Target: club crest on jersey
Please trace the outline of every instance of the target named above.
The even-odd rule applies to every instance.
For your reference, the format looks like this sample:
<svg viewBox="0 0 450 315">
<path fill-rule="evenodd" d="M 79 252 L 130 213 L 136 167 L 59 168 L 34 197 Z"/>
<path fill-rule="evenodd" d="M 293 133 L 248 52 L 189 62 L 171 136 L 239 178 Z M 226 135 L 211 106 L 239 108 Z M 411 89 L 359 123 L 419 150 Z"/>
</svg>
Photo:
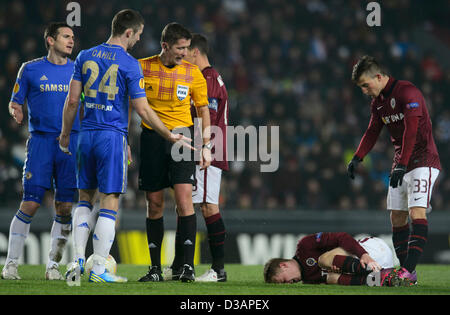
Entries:
<svg viewBox="0 0 450 315">
<path fill-rule="evenodd" d="M 317 262 L 314 258 L 310 257 L 311 258 L 306 259 L 306 265 L 310 267 L 311 267 L 317 264 Z"/>
<path fill-rule="evenodd" d="M 390 102 L 390 104 L 393 110 L 395 108 L 396 104 L 395 98 L 392 98 Z"/>
<path fill-rule="evenodd" d="M 188 86 L 178 85 L 177 88 L 177 98 L 181 101 L 183 101 L 187 96 L 189 91 L 189 87 Z"/>
</svg>

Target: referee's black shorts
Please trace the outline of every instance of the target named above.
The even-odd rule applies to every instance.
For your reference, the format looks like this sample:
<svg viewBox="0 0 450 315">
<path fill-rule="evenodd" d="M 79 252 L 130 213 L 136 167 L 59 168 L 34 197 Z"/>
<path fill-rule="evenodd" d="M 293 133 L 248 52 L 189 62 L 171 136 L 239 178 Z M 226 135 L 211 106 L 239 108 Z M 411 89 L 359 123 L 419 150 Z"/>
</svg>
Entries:
<svg viewBox="0 0 450 315">
<path fill-rule="evenodd" d="M 140 155 L 139 178 L 139 189 L 145 191 L 154 192 L 183 183 L 194 184 L 195 168 L 194 151 L 190 149 L 190 158 L 176 162 L 171 155 L 172 143 L 166 140 L 155 131 L 143 127 L 140 139 Z M 193 127 L 185 127 L 190 129 L 190 137 L 193 138 Z M 183 150 L 189 150 L 187 147 Z M 177 133 L 178 129 L 173 133 Z"/>
</svg>

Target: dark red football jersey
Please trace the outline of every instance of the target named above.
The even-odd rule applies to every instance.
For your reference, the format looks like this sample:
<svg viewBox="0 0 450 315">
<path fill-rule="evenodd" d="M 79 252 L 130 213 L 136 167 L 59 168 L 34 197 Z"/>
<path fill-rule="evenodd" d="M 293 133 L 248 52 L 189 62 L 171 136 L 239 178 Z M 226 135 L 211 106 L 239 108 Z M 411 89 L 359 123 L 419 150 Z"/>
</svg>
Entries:
<svg viewBox="0 0 450 315">
<path fill-rule="evenodd" d="M 209 104 L 210 120 L 211 126 L 216 126 L 220 128 L 222 132 L 222 137 L 217 137 L 212 133 L 211 140 L 214 146 L 212 147 L 213 159 L 211 165 L 226 171 L 229 169 L 227 154 L 227 131 L 229 110 L 228 107 L 228 96 L 226 87 L 219 73 L 212 67 L 207 67 L 201 71 L 206 80 L 207 86 Z M 191 112 L 193 117 L 197 117 L 195 109 L 191 105 Z M 221 151 L 217 148 L 222 148 L 222 153 Z"/>
<path fill-rule="evenodd" d="M 391 76 L 386 86 L 377 98 L 373 99 L 371 105 L 371 117 L 369 125 L 363 137 L 356 153 L 358 157 L 363 158 L 371 149 L 375 143 L 384 125 L 387 127 L 391 137 L 391 141 L 394 146 L 395 152 L 393 163 L 393 167 L 399 163 L 407 165 L 407 172 L 418 167 L 430 167 L 441 169 L 439 155 L 432 134 L 432 125 L 423 95 L 418 88 L 408 81 L 396 80 Z M 414 130 L 407 130 L 405 126 L 413 126 L 409 128 Z"/>
<path fill-rule="evenodd" d="M 326 272 L 319 267 L 318 262 L 319 257 L 323 254 L 338 247 L 340 247 L 359 258 L 366 252 L 362 246 L 349 234 L 344 232 L 329 233 L 323 232 L 308 235 L 299 240 L 294 258 L 300 264 L 301 270 L 302 282 L 306 284 L 311 284 L 326 283 Z"/>
</svg>

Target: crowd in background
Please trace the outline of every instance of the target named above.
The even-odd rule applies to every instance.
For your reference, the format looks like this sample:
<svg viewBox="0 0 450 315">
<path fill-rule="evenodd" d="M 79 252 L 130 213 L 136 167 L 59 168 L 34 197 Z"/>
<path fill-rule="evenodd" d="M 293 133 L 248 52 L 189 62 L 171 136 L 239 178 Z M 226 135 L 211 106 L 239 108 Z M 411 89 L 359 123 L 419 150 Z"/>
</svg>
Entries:
<svg viewBox="0 0 450 315">
<path fill-rule="evenodd" d="M 260 173 L 260 162 L 230 162 L 230 170 L 223 175 L 220 202 L 221 209 L 297 209 L 310 210 L 331 209 L 352 210 L 365 209 L 376 210 L 385 209 L 389 172 L 392 164 L 393 150 L 387 131 L 383 131 L 377 144 L 364 161 L 356 180 L 352 181 L 346 176 L 346 168 L 368 124 L 370 102 L 350 80 L 352 66 L 361 55 L 368 54 L 375 56 L 395 78 L 412 81 L 424 94 L 433 124 L 433 130 L 443 169 L 433 192 L 432 205 L 435 210 L 450 209 L 450 178 L 447 172 L 450 155 L 450 107 L 446 103 L 450 98 L 450 71 L 432 50 L 424 50 L 414 35 L 421 32 L 439 40 L 439 31 L 446 28 L 447 18 L 437 5 L 446 1 L 429 3 L 411 0 L 382 2 L 382 26 L 370 28 L 366 22 L 367 13 L 364 1 L 249 0 L 171 1 L 127 1 L 111 0 L 106 2 L 78 1 L 81 7 L 81 27 L 75 27 L 76 45 L 72 59 L 82 50 L 108 40 L 112 16 L 121 8 L 134 8 L 141 12 L 147 22 L 141 40 L 130 53 L 137 58 L 158 54 L 160 50 L 160 33 L 166 24 L 173 21 L 183 24 L 192 31 L 205 34 L 210 41 L 211 49 L 210 61 L 223 77 L 229 93 L 230 124 L 237 126 L 279 126 L 279 170 L 271 173 Z M 26 126 L 18 126 L 9 115 L 7 107 L 18 70 L 23 62 L 46 55 L 43 32 L 47 22 L 66 19 L 68 1 L 36 1 L 14 0 L 0 3 L 0 207 L 18 207 L 22 193 L 21 178 L 28 132 Z M 122 197 L 122 209 L 145 210 L 144 193 L 137 190 L 140 122 L 135 113 L 132 118 L 129 137 L 134 161 L 129 169 L 128 192 Z M 174 207 L 169 190 L 165 207 Z M 52 193 L 48 193 L 44 206 L 51 207 Z"/>
</svg>

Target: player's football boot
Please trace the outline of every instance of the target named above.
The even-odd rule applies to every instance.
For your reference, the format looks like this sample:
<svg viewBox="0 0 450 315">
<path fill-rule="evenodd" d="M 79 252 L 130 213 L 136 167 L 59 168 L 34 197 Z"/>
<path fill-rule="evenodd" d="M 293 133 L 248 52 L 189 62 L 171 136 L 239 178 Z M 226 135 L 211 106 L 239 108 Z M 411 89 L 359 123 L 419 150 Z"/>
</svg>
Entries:
<svg viewBox="0 0 450 315">
<path fill-rule="evenodd" d="M 157 282 L 164 281 L 164 279 L 162 275 L 161 268 L 158 266 L 152 266 L 148 268 L 150 269 L 149 270 L 146 275 L 145 275 L 138 280 L 140 282 Z"/>
<path fill-rule="evenodd" d="M 182 272 L 183 268 L 182 267 L 178 268 L 167 267 L 163 269 L 162 274 L 164 281 L 168 281 L 173 280 L 178 281 Z"/>
<path fill-rule="evenodd" d="M 195 275 L 194 268 L 191 266 L 187 264 L 184 264 L 182 273 L 180 276 L 180 280 L 183 282 L 194 282 L 195 280 Z"/>
<path fill-rule="evenodd" d="M 99 275 L 97 275 L 94 271 L 90 271 L 89 282 L 104 283 L 123 283 L 127 282 L 127 278 L 115 275 L 105 270 L 105 272 Z"/>
<path fill-rule="evenodd" d="M 209 269 L 202 275 L 196 278 L 196 281 L 201 282 L 226 282 L 227 280 L 227 274 L 224 269 L 223 269 L 218 272 L 212 269 Z"/>
<path fill-rule="evenodd" d="M 416 271 L 413 271 L 411 274 L 406 268 L 402 267 L 397 271 L 398 278 L 401 280 L 401 285 L 404 286 L 412 286 L 417 284 L 417 276 Z"/>
<path fill-rule="evenodd" d="M 14 261 L 10 261 L 4 266 L 1 275 L 2 279 L 9 280 L 20 280 L 21 278 L 18 273 L 18 264 L 13 262 Z"/>
<path fill-rule="evenodd" d="M 69 286 L 80 286 L 81 271 L 80 264 L 77 262 L 72 262 L 68 268 L 65 274 L 65 278 L 66 282 Z"/>
<path fill-rule="evenodd" d="M 46 280 L 64 280 L 64 278 L 61 274 L 59 270 L 58 265 L 54 264 L 49 267 L 46 268 L 46 271 L 45 276 Z"/>
</svg>

